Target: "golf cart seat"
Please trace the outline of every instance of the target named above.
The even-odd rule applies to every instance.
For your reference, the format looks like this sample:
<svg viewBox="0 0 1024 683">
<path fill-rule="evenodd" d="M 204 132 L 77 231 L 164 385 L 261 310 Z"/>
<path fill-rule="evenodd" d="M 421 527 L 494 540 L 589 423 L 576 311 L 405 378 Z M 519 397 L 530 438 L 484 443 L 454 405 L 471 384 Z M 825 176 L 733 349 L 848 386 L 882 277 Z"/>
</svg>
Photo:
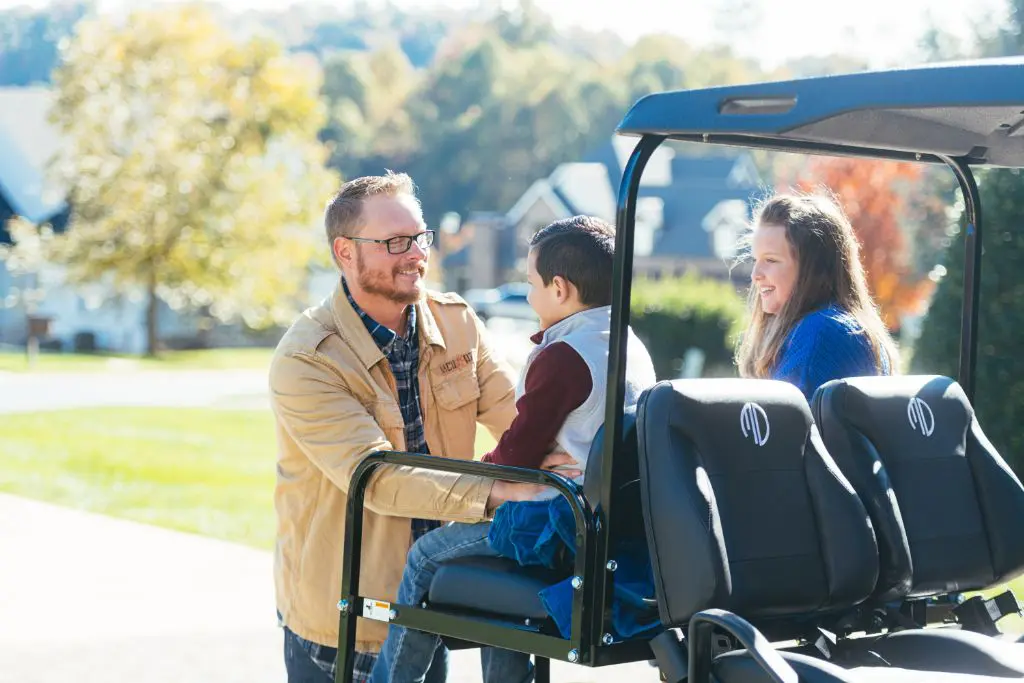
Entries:
<svg viewBox="0 0 1024 683">
<path fill-rule="evenodd" d="M 428 603 L 432 610 L 466 613 L 476 613 L 532 625 L 548 631 L 555 629 L 539 597 L 540 591 L 568 577 L 573 569 L 568 560 L 562 570 L 555 570 L 539 567 L 522 567 L 512 559 L 479 557 L 454 560 L 443 564 L 436 573 L 428 594 Z M 642 534 L 639 506 L 635 417 L 635 407 L 624 413 L 624 436 L 626 447 L 614 457 L 617 474 L 614 480 L 621 483 L 615 490 L 616 523 L 610 534 L 613 539 L 624 533 Z M 589 454 L 584 480 L 584 495 L 589 500 L 598 500 L 596 489 L 601 479 L 603 439 L 603 426 L 598 432 Z"/>
<path fill-rule="evenodd" d="M 871 599 L 880 608 L 907 600 L 905 614 L 922 627 L 928 623 L 926 598 L 999 586 L 1024 572 L 1024 487 L 985 436 L 968 399 L 957 381 L 941 376 L 857 377 L 833 381 L 819 388 L 812 400 L 812 410 L 826 448 L 866 505 L 877 536 L 880 561 L 879 579 Z M 1005 600 L 985 602 L 978 596 L 952 610 L 964 628 L 903 628 L 876 641 L 871 650 L 898 666 L 911 666 L 925 659 L 945 670 L 1000 675 L 1009 671 L 1024 677 L 1024 648 L 990 637 L 999 633 L 994 623 L 1004 602 L 1012 604 L 1008 611 L 1018 611 L 1011 592 Z"/>
<path fill-rule="evenodd" d="M 892 666 L 841 666 L 825 660 L 815 648 L 775 649 L 768 643 L 796 639 L 812 643 L 823 629 L 841 622 L 876 591 L 880 559 L 866 507 L 823 446 L 804 396 L 791 384 L 768 380 L 717 379 L 661 382 L 640 397 L 638 422 L 642 507 L 654 569 L 660 620 L 667 630 L 687 628 L 689 637 L 677 642 L 676 661 L 685 661 L 685 668 L 673 663 L 664 641 L 654 648 L 667 680 L 706 680 L 709 672 L 720 683 L 791 680 L 832 682 L 980 680 L 930 669 L 928 661 L 917 670 Z M 728 636 L 713 649 L 712 632 Z"/>
</svg>

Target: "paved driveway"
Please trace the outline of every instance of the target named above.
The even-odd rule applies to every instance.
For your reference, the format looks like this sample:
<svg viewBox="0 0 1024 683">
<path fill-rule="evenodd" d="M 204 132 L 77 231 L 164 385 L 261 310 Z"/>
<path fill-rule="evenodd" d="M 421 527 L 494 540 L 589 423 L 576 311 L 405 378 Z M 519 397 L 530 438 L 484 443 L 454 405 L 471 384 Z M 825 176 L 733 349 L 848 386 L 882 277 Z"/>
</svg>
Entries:
<svg viewBox="0 0 1024 683">
<path fill-rule="evenodd" d="M 274 615 L 271 554 L 219 541 L 0 494 L 0 680 L 13 683 L 130 683 L 282 683 L 281 638 Z M 657 681 L 652 669 L 643 664 L 594 672 L 567 665 L 557 666 L 556 681 Z M 452 683 L 480 682 L 477 651 L 455 652 Z"/>
</svg>

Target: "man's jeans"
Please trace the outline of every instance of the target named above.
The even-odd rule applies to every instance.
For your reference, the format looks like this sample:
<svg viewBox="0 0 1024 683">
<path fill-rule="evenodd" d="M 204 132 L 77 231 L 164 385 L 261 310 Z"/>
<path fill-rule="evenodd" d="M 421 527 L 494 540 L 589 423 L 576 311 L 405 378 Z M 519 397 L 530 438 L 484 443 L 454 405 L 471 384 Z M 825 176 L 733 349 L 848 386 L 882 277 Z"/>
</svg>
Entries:
<svg viewBox="0 0 1024 683">
<path fill-rule="evenodd" d="M 337 649 L 320 645 L 300 638 L 289 629 L 283 627 L 287 683 L 334 683 L 337 661 Z M 367 683 L 370 679 L 371 671 L 377 656 L 376 653 L 355 651 L 348 664 L 353 670 L 353 683 Z M 446 683 L 448 672 L 448 654 L 446 648 L 441 647 L 435 654 L 430 670 L 426 678 L 426 683 Z"/>
<path fill-rule="evenodd" d="M 488 543 L 489 522 L 469 525 L 455 523 L 427 533 L 414 543 L 409 552 L 406 566 L 397 597 L 398 604 L 417 606 L 427 595 L 431 582 L 440 564 L 453 559 L 471 556 L 498 556 Z M 441 643 L 439 636 L 405 628 L 392 624 L 385 642 L 372 672 L 371 683 L 423 683 L 435 652 Z M 481 660 L 484 683 L 530 683 L 534 676 L 530 658 L 526 654 L 493 648 L 482 648 Z"/>
</svg>

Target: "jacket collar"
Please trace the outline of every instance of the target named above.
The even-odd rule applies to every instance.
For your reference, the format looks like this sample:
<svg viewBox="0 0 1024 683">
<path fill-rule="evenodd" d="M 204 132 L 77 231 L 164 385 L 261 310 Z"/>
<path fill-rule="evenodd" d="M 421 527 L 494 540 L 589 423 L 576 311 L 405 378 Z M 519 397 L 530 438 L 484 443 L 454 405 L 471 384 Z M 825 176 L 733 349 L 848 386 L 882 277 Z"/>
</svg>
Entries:
<svg viewBox="0 0 1024 683">
<path fill-rule="evenodd" d="M 427 346 L 436 346 L 442 349 L 446 349 L 446 345 L 441 333 L 440 329 L 429 307 L 426 302 L 426 297 L 430 296 L 428 292 L 416 305 L 417 315 L 417 324 L 419 329 L 421 350 L 425 350 Z"/>
<path fill-rule="evenodd" d="M 386 358 L 366 328 L 359 314 L 349 302 L 340 276 L 333 292 L 330 309 L 338 334 L 350 346 L 368 370 Z M 426 303 L 425 298 L 416 303 L 417 326 L 421 351 L 427 346 L 437 346 L 443 349 L 446 347 L 435 319 Z"/>
<path fill-rule="evenodd" d="M 609 331 L 610 325 L 611 305 L 606 305 L 580 311 L 565 318 L 546 329 L 533 335 L 531 339 L 534 343 L 546 345 L 571 333 L 583 330 Z"/>
</svg>

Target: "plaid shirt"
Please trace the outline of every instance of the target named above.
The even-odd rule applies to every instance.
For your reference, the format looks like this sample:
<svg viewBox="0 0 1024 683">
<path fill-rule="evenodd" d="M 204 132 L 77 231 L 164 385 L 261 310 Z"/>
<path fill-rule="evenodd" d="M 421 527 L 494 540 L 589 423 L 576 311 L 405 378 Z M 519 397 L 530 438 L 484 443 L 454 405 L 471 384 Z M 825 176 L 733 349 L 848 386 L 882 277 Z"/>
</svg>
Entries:
<svg viewBox="0 0 1024 683">
<path fill-rule="evenodd" d="M 367 330 L 387 359 L 396 382 L 399 404 L 404 424 L 404 433 L 407 452 L 426 454 L 430 453 L 425 437 L 421 409 L 418 377 L 419 351 L 417 331 L 417 315 L 415 306 L 408 306 L 408 316 L 405 336 L 401 337 L 394 331 L 378 323 L 357 305 L 343 279 L 343 287 L 350 304 L 359 315 Z M 413 519 L 412 523 L 414 540 L 440 525 L 438 521 Z"/>
<path fill-rule="evenodd" d="M 409 305 L 406 334 L 400 337 L 396 332 L 377 322 L 358 306 L 343 279 L 343 287 L 350 304 L 359 315 L 369 333 L 388 361 L 397 385 L 399 406 L 403 417 L 406 452 L 429 454 L 429 448 L 425 438 L 421 411 L 418 378 L 419 354 L 416 307 Z M 337 649 L 308 641 L 296 636 L 303 647 L 318 666 L 333 679 L 336 671 Z M 376 659 L 376 653 L 354 652 L 354 683 L 363 683 L 368 680 Z M 414 541 L 429 531 L 438 527 L 442 524 L 434 520 L 412 519 L 412 532 Z"/>
</svg>

